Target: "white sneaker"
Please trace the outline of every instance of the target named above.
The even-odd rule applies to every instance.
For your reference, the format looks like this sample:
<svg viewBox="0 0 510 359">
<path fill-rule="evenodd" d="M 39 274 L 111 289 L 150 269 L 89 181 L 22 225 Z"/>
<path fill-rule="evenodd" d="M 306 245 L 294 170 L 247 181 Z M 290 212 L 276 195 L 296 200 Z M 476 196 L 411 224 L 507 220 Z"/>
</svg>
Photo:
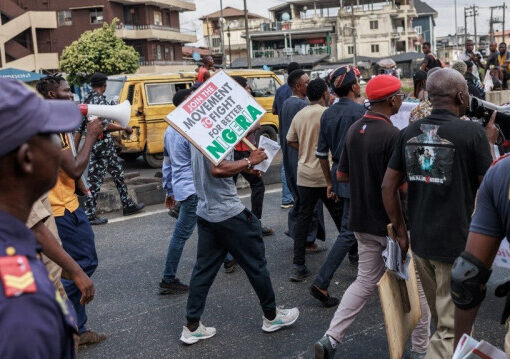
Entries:
<svg viewBox="0 0 510 359">
<path fill-rule="evenodd" d="M 262 330 L 265 332 L 273 332 L 278 330 L 283 327 L 291 325 L 297 320 L 299 316 L 299 312 L 298 308 L 285 309 L 281 308 L 276 308 L 276 316 L 273 320 L 269 320 L 263 316 L 263 323 Z"/>
<path fill-rule="evenodd" d="M 213 327 L 205 327 L 200 321 L 199 326 L 196 330 L 192 332 L 184 325 L 180 340 L 187 344 L 193 344 L 201 340 L 208 339 L 212 337 L 216 334 L 216 329 Z"/>
</svg>

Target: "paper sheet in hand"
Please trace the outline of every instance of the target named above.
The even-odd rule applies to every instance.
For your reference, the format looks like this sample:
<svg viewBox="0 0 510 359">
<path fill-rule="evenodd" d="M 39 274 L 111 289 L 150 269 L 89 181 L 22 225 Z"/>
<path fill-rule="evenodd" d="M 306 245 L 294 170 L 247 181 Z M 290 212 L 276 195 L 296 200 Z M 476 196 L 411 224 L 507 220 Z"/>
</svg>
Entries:
<svg viewBox="0 0 510 359">
<path fill-rule="evenodd" d="M 254 166 L 254 169 L 265 173 L 269 168 L 272 161 L 280 149 L 280 145 L 275 141 L 272 140 L 265 136 L 261 136 L 259 140 L 259 148 L 264 148 L 266 154 L 268 158 L 262 162 Z"/>
<path fill-rule="evenodd" d="M 219 71 L 203 84 L 174 110 L 166 116 L 165 121 L 187 139 L 215 165 L 219 164 L 249 132 L 253 129 L 257 122 L 266 112 L 247 91 L 223 71 Z"/>
<path fill-rule="evenodd" d="M 483 340 L 480 342 L 470 336 L 466 334 L 463 334 L 456 348 L 452 359 L 478 359 L 482 358 L 499 359 L 505 359 L 506 357 L 505 353 L 491 344 Z"/>
<path fill-rule="evenodd" d="M 418 105 L 418 103 L 412 102 L 403 102 L 397 114 L 391 116 L 390 119 L 395 127 L 396 127 L 401 130 L 409 125 L 410 112 Z"/>
<path fill-rule="evenodd" d="M 386 249 L 382 253 L 383 259 L 385 263 L 387 269 L 393 272 L 400 278 L 405 280 L 409 280 L 408 268 L 411 256 L 407 252 L 405 263 L 402 262 L 402 256 L 401 249 L 397 242 L 390 237 L 387 237 L 387 245 Z"/>
</svg>

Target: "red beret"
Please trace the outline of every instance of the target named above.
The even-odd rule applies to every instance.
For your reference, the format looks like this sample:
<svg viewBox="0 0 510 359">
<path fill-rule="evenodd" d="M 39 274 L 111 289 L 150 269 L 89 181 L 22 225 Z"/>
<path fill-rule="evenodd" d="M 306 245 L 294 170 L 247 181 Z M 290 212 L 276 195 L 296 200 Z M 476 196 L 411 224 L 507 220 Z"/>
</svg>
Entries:
<svg viewBox="0 0 510 359">
<path fill-rule="evenodd" d="M 366 93 L 369 101 L 374 101 L 378 100 L 383 99 L 397 92 L 401 87 L 401 83 L 399 79 L 393 76 L 389 75 L 378 75 L 369 81 L 366 87 Z"/>
</svg>

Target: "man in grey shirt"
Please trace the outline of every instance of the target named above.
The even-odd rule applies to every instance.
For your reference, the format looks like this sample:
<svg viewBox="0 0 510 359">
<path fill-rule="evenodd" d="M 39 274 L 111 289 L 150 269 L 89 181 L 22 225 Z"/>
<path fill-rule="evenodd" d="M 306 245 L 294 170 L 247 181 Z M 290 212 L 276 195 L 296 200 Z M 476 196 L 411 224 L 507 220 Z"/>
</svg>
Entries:
<svg viewBox="0 0 510 359">
<path fill-rule="evenodd" d="M 233 151 L 217 166 L 213 165 L 195 148 L 191 146 L 191 162 L 196 192 L 198 198 L 197 215 L 198 235 L 197 258 L 190 283 L 187 307 L 187 324 L 183 329 L 180 340 L 187 344 L 193 344 L 200 340 L 210 338 L 216 334 L 216 328 L 206 327 L 200 322 L 209 289 L 228 251 L 237 260 L 240 266 L 246 273 L 258 297 L 264 314 L 262 330 L 266 332 L 272 332 L 294 323 L 300 314 L 297 308 L 287 309 L 276 309 L 275 297 L 266 263 L 260 220 L 240 202 L 232 176 L 245 171 L 255 172 L 252 167 L 268 158 L 263 149 L 252 150 L 249 157 L 233 162 Z"/>
</svg>

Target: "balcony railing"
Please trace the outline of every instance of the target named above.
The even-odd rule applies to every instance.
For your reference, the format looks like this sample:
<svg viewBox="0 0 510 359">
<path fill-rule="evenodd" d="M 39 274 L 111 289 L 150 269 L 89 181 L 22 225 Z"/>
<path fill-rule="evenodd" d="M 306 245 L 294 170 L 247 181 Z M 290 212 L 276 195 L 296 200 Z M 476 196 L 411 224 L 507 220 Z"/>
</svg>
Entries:
<svg viewBox="0 0 510 359">
<path fill-rule="evenodd" d="M 327 46 L 321 46 L 317 47 L 311 47 L 307 50 L 299 49 L 291 49 L 289 48 L 285 49 L 281 49 L 253 50 L 252 55 L 255 58 L 263 58 L 261 57 L 269 58 L 282 57 L 286 57 L 294 55 L 325 55 L 329 53 Z"/>
<path fill-rule="evenodd" d="M 189 62 L 183 61 L 160 60 L 159 60 L 140 60 L 140 66 L 157 66 L 176 65 L 184 65 L 189 64 Z"/>
<path fill-rule="evenodd" d="M 138 25 L 122 24 L 118 24 L 116 29 L 137 30 L 142 30 L 153 29 L 171 31 L 180 32 L 180 30 L 181 29 L 172 27 L 160 25 L 152 25 L 154 24 L 146 25 Z"/>
</svg>

